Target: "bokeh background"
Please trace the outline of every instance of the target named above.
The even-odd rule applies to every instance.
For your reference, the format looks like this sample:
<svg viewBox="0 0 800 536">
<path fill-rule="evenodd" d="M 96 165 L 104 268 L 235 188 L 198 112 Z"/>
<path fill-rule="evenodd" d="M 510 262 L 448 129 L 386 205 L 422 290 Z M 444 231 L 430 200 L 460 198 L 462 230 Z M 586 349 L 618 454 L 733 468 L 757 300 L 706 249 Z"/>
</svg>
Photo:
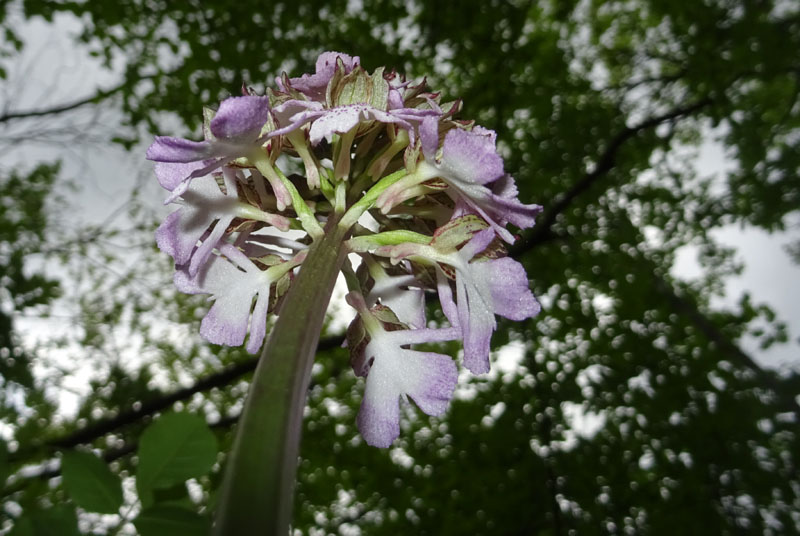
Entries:
<svg viewBox="0 0 800 536">
<path fill-rule="evenodd" d="M 156 250 L 151 233 L 168 211 L 143 152 L 155 133 L 200 138 L 201 109 L 251 86 L 262 92 L 283 71 L 299 76 L 324 49 L 356 54 L 369 71 L 384 64 L 465 103 L 461 115 L 497 132 L 499 147 L 525 201 L 546 207 L 535 229 L 522 233 L 510 253 L 524 265 L 545 310 L 529 323 L 501 322 L 493 340 L 493 372 L 478 378 L 464 375 L 447 416 L 431 419 L 409 404 L 404 413 L 401 436 L 388 451 L 365 446 L 354 425 L 364 383 L 354 377 L 341 344 L 347 311 L 333 303 L 314 369 L 299 467 L 294 530 L 301 535 L 797 534 L 800 530 L 800 481 L 798 471 L 800 261 L 800 4 L 778 0 L 628 1 L 315 1 L 20 0 L 0 2 L 0 459 L 3 483 L 0 534 L 200 534 L 209 523 L 225 457 L 255 360 L 242 350 L 209 346 L 196 333 L 207 306 L 204 297 L 179 295 L 172 287 L 170 259 Z M 160 486 L 146 499 L 136 481 L 142 432 L 165 411 L 202 416 L 212 431 L 216 456 L 211 467 Z M 86 495 L 114 496 L 121 482 L 123 493 L 103 509 Z M 103 464 L 76 463 L 89 453 Z"/>
</svg>

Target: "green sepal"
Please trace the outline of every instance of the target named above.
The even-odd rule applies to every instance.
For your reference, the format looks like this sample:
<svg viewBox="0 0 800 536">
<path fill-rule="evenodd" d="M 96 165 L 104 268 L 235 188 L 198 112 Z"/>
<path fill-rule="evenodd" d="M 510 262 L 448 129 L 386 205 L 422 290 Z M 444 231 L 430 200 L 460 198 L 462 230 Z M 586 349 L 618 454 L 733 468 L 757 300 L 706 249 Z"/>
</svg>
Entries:
<svg viewBox="0 0 800 536">
<path fill-rule="evenodd" d="M 369 235 L 355 237 L 347 241 L 348 246 L 352 252 L 366 252 L 381 246 L 389 246 L 407 243 L 429 244 L 431 241 L 431 237 L 413 231 L 405 230 L 395 230 Z"/>
<path fill-rule="evenodd" d="M 203 107 L 203 128 L 202 128 L 205 141 L 206 140 L 216 140 L 216 138 L 213 134 L 211 130 L 210 124 L 216 115 L 217 111 L 209 107 Z"/>
<path fill-rule="evenodd" d="M 444 252 L 452 251 L 457 249 L 462 245 L 470 240 L 474 234 L 489 227 L 489 226 L 483 219 L 476 215 L 470 214 L 451 220 L 436 230 L 432 239 L 430 245 L 439 251 Z"/>
</svg>

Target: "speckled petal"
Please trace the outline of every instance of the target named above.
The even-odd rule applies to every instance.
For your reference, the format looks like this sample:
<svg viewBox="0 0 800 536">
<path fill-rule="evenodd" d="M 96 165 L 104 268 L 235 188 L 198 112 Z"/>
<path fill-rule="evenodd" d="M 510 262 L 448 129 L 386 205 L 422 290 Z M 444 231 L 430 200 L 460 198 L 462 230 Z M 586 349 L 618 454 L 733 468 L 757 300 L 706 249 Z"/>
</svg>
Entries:
<svg viewBox="0 0 800 536">
<path fill-rule="evenodd" d="M 486 295 L 488 290 L 480 289 L 478 285 L 486 283 L 462 276 L 457 279 L 457 301 L 460 321 L 464 342 L 464 366 L 475 374 L 482 374 L 488 372 L 490 368 L 489 356 L 491 335 L 496 326 L 491 301 L 491 297 Z"/>
<path fill-rule="evenodd" d="M 444 178 L 468 184 L 485 184 L 493 182 L 503 176 L 503 163 L 495 148 L 495 132 L 477 128 L 472 131 L 453 129 L 446 134 L 442 150 L 442 159 L 438 167 L 444 173 Z"/>
<path fill-rule="evenodd" d="M 194 172 L 204 167 L 203 161 L 195 161 L 186 163 L 164 162 L 156 162 L 154 166 L 155 173 L 160 185 L 165 189 L 171 192 L 183 181 Z"/>
<path fill-rule="evenodd" d="M 515 321 L 518 321 L 536 316 L 542 308 L 528 287 L 527 275 L 522 265 L 509 257 L 473 263 L 472 268 L 475 277 L 489 282 L 490 289 L 495 313 Z"/>
<path fill-rule="evenodd" d="M 269 284 L 265 284 L 259 291 L 258 297 L 255 306 L 253 310 L 250 327 L 250 335 L 246 349 L 249 353 L 254 354 L 258 352 L 262 344 L 266 334 L 266 326 L 269 301 Z"/>
<path fill-rule="evenodd" d="M 333 133 L 345 133 L 357 126 L 360 122 L 376 120 L 385 123 L 395 123 L 408 130 L 412 130 L 412 126 L 404 120 L 367 105 L 361 104 L 354 104 L 332 108 L 313 122 L 309 132 L 309 139 L 312 145 L 316 145 L 324 138 L 329 139 Z"/>
<path fill-rule="evenodd" d="M 205 141 L 201 142 L 197 142 L 180 138 L 164 136 L 156 136 L 154 141 L 146 151 L 146 159 L 161 162 L 175 162 L 184 163 L 200 161 L 213 156 L 214 151 L 210 142 Z"/>
<path fill-rule="evenodd" d="M 268 96 L 242 96 L 228 98 L 221 103 L 218 111 L 210 123 L 210 130 L 217 139 L 244 142 L 254 142 L 258 137 L 261 130 L 269 119 L 270 109 Z"/>
<path fill-rule="evenodd" d="M 411 397 L 423 411 L 430 415 L 441 415 L 446 409 L 457 382 L 457 368 L 451 358 L 440 354 L 402 349 L 396 336 L 405 332 L 390 332 L 376 337 L 366 346 L 365 353 L 368 359 L 374 360 L 367 376 L 364 398 L 357 419 L 358 427 L 367 444 L 383 448 L 389 447 L 399 434 L 399 400 L 402 395 Z"/>
<path fill-rule="evenodd" d="M 341 58 L 343 64 L 345 68 L 345 73 L 348 73 L 360 63 L 360 57 L 352 57 L 346 54 L 328 51 L 321 53 L 316 62 L 316 70 L 315 74 L 305 74 L 298 78 L 293 78 L 289 79 L 289 83 L 292 88 L 303 93 L 307 96 L 316 100 L 324 100 L 325 96 L 325 90 L 327 86 L 334 74 L 337 62 L 337 58 Z M 284 90 L 287 89 L 282 87 L 282 83 L 279 79 L 279 87 Z"/>
</svg>

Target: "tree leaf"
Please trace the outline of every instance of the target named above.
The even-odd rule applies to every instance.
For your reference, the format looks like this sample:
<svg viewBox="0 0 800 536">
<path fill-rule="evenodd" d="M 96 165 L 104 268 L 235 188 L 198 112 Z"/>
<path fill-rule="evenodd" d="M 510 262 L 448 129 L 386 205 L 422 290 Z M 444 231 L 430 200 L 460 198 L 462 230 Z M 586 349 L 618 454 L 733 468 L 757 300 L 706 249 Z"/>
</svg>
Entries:
<svg viewBox="0 0 800 536">
<path fill-rule="evenodd" d="M 102 513 L 117 513 L 123 502 L 123 496 L 120 478 L 111 472 L 106 464 L 93 454 L 75 451 L 66 451 L 62 459 L 62 473 L 65 489 L 78 506 L 88 511 Z"/>
<path fill-rule="evenodd" d="M 13 528 L 8 536 L 80 536 L 77 525 L 77 517 L 74 509 L 62 506 L 58 506 L 44 510 L 35 510 L 28 512 L 16 520 Z"/>
<path fill-rule="evenodd" d="M 156 506 L 143 511 L 133 522 L 141 536 L 194 536 L 209 533 L 211 528 L 210 520 L 191 510 L 174 506 Z"/>
<path fill-rule="evenodd" d="M 137 487 L 141 498 L 146 505 L 145 498 L 152 497 L 152 489 L 167 488 L 191 478 L 200 476 L 208 472 L 216 459 L 217 449 L 217 440 L 202 417 L 185 413 L 172 413 L 163 415 L 143 432 L 138 452 L 139 462 L 137 473 Z"/>
</svg>

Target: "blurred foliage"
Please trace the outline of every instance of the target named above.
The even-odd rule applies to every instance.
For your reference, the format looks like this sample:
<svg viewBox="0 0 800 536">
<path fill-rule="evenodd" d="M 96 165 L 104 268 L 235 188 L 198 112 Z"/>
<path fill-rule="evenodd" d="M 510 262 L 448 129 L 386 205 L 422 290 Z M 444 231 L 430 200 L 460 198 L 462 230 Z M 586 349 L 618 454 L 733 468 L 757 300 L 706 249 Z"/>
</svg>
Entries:
<svg viewBox="0 0 800 536">
<path fill-rule="evenodd" d="M 800 51 L 800 8 L 795 2 L 762 0 L 646 1 L 574 1 L 466 0 L 455 8 L 440 2 L 375 1 L 238 1 L 94 0 L 90 2 L 24 0 L 0 3 L 0 28 L 10 37 L 18 31 L 6 10 L 21 7 L 26 18 L 72 13 L 84 23 L 79 46 L 124 71 L 119 101 L 127 124 L 163 134 L 165 124 L 199 135 L 202 106 L 239 92 L 243 83 L 262 89 L 284 69 L 295 75 L 310 69 L 319 51 L 336 50 L 358 55 L 369 70 L 382 64 L 428 80 L 432 87 L 465 101 L 463 116 L 496 130 L 507 168 L 517 179 L 523 201 L 540 203 L 550 210 L 515 249 L 546 309 L 534 322 L 500 324 L 494 346 L 509 343 L 523 355 L 517 364 L 463 383 L 446 418 L 428 419 L 409 407 L 397 445 L 388 451 L 366 447 L 356 433 L 355 416 L 364 386 L 348 371 L 346 351 L 335 349 L 319 353 L 312 380 L 297 491 L 295 527 L 304 534 L 795 534 L 800 532 L 800 483 L 797 472 L 798 373 L 762 370 L 735 344 L 747 335 L 765 346 L 786 341 L 785 328 L 769 309 L 746 295 L 735 307 L 721 308 L 714 299 L 740 267 L 731 250 L 716 243 L 712 232 L 724 225 L 748 224 L 770 231 L 786 229 L 800 204 Z M 204 300 L 177 294 L 169 284 L 169 264 L 151 246 L 116 251 L 97 238 L 118 239 L 119 232 L 101 228 L 63 255 L 80 299 L 75 335 L 55 345 L 95 371 L 97 378 L 74 420 L 56 419 L 13 336 L 11 319 L 23 309 L 55 299 L 56 284 L 23 269 L 24 258 L 42 247 L 46 218 L 42 203 L 57 169 L 44 166 L 27 176 L 10 175 L 0 190 L 1 348 L 5 395 L 13 381 L 27 394 L 23 404 L 3 406 L 4 437 L 12 441 L 11 470 L 79 446 L 98 449 L 127 486 L 126 505 L 113 523 L 79 509 L 82 532 L 131 531 L 158 531 L 166 518 L 189 532 L 206 522 L 220 478 L 220 463 L 174 488 L 153 491 L 154 506 L 140 513 L 132 495 L 137 443 L 153 413 L 171 408 L 205 416 L 225 453 L 246 386 L 248 359 L 240 350 L 209 347 L 195 333 Z M 75 521 L 72 505 L 53 468 L 44 465 L 38 477 L 18 474 L 7 481 L 2 519 L 17 534 L 46 534 L 45 519 Z M 695 165 L 701 141 L 711 138 L 722 145 L 730 161 L 727 172 L 704 177 Z M 704 271 L 694 280 L 680 280 L 672 272 L 678 248 L 694 246 Z M 155 225 L 151 211 L 133 202 L 130 217 L 137 225 L 122 236 L 129 243 L 144 243 Z M 15 40 L 9 37 L 0 64 L 12 60 Z M 79 441 L 63 441 L 88 428 Z M 37 418 L 19 419 L 22 408 Z"/>
</svg>

